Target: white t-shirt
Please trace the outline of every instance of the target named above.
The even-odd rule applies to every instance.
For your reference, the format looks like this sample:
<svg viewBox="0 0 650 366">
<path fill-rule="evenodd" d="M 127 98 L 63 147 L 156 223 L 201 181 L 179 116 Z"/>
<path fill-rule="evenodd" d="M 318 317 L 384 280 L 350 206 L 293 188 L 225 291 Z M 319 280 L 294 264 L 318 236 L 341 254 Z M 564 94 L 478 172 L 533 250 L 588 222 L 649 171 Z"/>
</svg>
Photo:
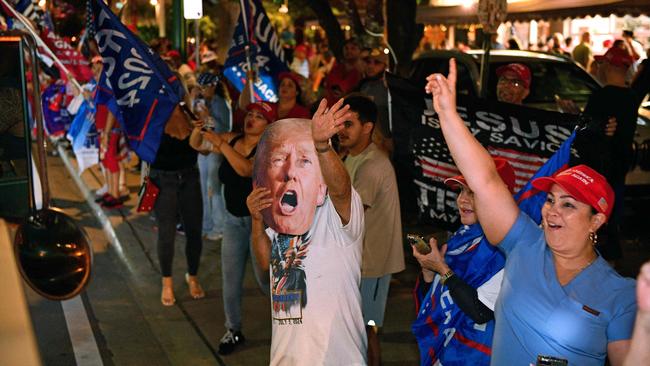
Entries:
<svg viewBox="0 0 650 366">
<path fill-rule="evenodd" d="M 361 301 L 359 289 L 364 220 L 363 207 L 359 196 L 353 188 L 350 220 L 345 227 L 328 196 L 321 207 L 317 208 L 312 226 L 307 234 L 297 237 L 279 235 L 269 227 L 266 232 L 272 241 L 270 270 L 271 290 L 272 339 L 270 365 L 365 365 L 367 344 L 364 324 L 361 309 Z"/>
</svg>

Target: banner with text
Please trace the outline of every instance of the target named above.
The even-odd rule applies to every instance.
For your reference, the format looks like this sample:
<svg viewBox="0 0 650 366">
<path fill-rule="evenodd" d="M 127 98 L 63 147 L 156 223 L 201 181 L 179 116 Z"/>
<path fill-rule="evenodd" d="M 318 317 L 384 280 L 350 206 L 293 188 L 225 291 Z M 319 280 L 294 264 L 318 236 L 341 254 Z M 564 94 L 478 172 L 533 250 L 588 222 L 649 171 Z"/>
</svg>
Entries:
<svg viewBox="0 0 650 366">
<path fill-rule="evenodd" d="M 249 69 L 245 46 L 249 46 L 249 58 L 253 68 L 257 73 L 257 80 L 254 85 L 254 96 L 257 101 L 263 100 L 277 103 L 278 97 L 274 79 L 280 72 L 289 71 L 280 40 L 263 8 L 261 1 L 257 0 L 243 0 L 241 11 L 233 37 L 233 43 L 229 51 L 224 67 L 224 74 L 233 85 L 241 92 L 246 82 L 246 74 Z"/>
<path fill-rule="evenodd" d="M 123 123 L 122 127 L 127 136 L 131 148 L 139 157 L 148 162 L 154 161 L 161 139 L 165 124 L 180 100 L 181 87 L 180 82 L 158 55 L 126 27 L 102 0 L 92 0 L 94 32 L 99 51 L 102 57 L 107 84 L 114 93 L 121 115 Z"/>
<path fill-rule="evenodd" d="M 487 149 L 492 156 L 497 156 L 507 159 L 515 169 L 516 183 L 515 192 L 519 191 L 535 173 L 560 147 L 571 134 L 577 122 L 577 116 L 541 110 L 505 103 L 459 97 L 457 110 L 473 134 Z M 417 203 L 422 221 L 443 224 L 456 224 L 458 220 L 458 212 L 456 206 L 457 193 L 450 189 L 444 184 L 444 180 L 460 174 L 451 157 L 440 128 L 440 121 L 433 109 L 424 110 L 419 124 L 411 130 L 409 148 L 413 158 L 413 181 L 418 192 Z"/>
</svg>

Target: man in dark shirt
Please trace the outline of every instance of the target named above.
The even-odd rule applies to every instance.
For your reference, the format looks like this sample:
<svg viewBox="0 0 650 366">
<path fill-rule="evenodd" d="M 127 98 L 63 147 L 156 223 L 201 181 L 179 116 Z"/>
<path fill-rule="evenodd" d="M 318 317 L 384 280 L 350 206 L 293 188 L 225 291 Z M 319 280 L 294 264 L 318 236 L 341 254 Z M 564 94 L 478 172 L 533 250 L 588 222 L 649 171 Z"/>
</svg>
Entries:
<svg viewBox="0 0 650 366">
<path fill-rule="evenodd" d="M 607 122 L 612 117 L 616 119 L 617 126 L 614 134 L 608 138 L 605 153 L 609 154 L 610 164 L 603 173 L 615 192 L 615 204 L 612 215 L 606 228 L 607 240 L 601 247 L 601 253 L 606 260 L 614 261 L 622 257 L 618 236 L 618 229 L 623 211 L 623 198 L 626 174 L 629 168 L 633 151 L 632 144 L 636 126 L 638 103 L 638 96 L 632 89 L 626 86 L 625 80 L 627 71 L 634 61 L 626 51 L 617 47 L 612 47 L 604 55 L 594 57 L 600 63 L 599 76 L 604 82 L 605 86 L 591 95 L 584 112 L 592 118 L 594 124 L 602 126 L 603 131 Z"/>
</svg>

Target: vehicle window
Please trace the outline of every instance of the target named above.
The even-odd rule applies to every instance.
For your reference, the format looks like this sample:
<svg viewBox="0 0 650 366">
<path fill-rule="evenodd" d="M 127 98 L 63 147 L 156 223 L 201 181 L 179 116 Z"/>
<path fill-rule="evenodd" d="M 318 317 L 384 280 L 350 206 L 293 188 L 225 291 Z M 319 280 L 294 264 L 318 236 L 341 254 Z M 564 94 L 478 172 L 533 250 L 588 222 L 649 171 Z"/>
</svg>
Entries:
<svg viewBox="0 0 650 366">
<path fill-rule="evenodd" d="M 557 111 L 557 106 L 555 102 L 555 96 L 565 99 L 572 99 L 580 108 L 584 108 L 591 93 L 601 87 L 598 84 L 589 74 L 579 67 L 571 63 L 555 62 L 543 60 L 526 60 L 525 64 L 531 69 L 532 77 L 530 94 L 524 101 L 525 105 L 536 108 Z M 506 64 L 505 61 L 500 63 L 491 63 L 491 77 L 489 83 L 488 98 L 496 99 L 496 86 L 497 82 L 496 69 L 500 66 Z"/>
<path fill-rule="evenodd" d="M 413 64 L 409 78 L 420 90 L 424 90 L 426 83 L 426 77 L 433 73 L 440 73 L 444 75 L 448 75 L 449 69 L 448 65 L 449 63 L 448 58 L 422 58 L 413 61 Z M 457 66 L 458 77 L 457 75 L 457 94 L 475 97 L 476 92 L 468 66 L 458 61 Z"/>
<path fill-rule="evenodd" d="M 27 161 L 26 134 L 24 126 L 23 109 L 21 93 L 21 71 L 17 44 L 3 44 L 0 48 L 4 56 L 0 68 L 0 108 L 2 112 L 0 116 L 0 180 L 27 176 Z"/>
</svg>

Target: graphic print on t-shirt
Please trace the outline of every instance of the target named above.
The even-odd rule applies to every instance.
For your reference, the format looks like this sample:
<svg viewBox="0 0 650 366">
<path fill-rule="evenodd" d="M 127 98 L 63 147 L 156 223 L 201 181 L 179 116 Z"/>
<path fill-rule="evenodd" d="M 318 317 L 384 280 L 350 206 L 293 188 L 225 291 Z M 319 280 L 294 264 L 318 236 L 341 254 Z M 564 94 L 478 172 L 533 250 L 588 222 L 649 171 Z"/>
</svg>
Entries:
<svg viewBox="0 0 650 366">
<path fill-rule="evenodd" d="M 302 309 L 307 305 L 306 277 L 304 265 L 304 260 L 306 259 L 311 238 L 310 233 L 296 236 L 292 235 L 280 234 L 273 240 L 270 266 L 271 264 L 272 288 L 272 305 L 273 319 L 280 321 L 280 324 L 300 324 L 302 317 Z"/>
</svg>

